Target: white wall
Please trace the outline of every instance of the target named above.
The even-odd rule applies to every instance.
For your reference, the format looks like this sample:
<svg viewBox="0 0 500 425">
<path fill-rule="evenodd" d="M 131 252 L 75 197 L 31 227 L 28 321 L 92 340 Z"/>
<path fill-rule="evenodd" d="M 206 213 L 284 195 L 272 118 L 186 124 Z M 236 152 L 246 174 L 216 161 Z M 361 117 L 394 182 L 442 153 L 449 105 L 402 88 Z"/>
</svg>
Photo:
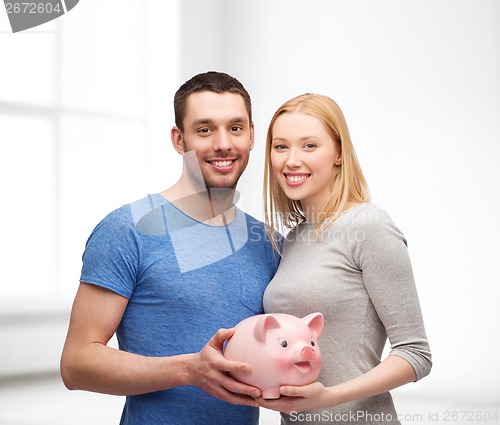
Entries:
<svg viewBox="0 0 500 425">
<path fill-rule="evenodd" d="M 186 76 L 209 69 L 219 69 L 233 74 L 245 84 L 253 98 L 257 141 L 248 170 L 239 187 L 245 208 L 257 216 L 261 215 L 261 180 L 263 169 L 263 146 L 268 122 L 275 109 L 286 100 L 304 92 L 319 92 L 333 97 L 344 110 L 360 160 L 373 193 L 373 200 L 388 211 L 407 237 L 435 364 L 431 376 L 405 390 L 459 401 L 500 403 L 500 380 L 497 372 L 500 289 L 496 263 L 500 255 L 498 213 L 494 205 L 500 173 L 496 164 L 499 152 L 500 126 L 500 2 L 493 0 L 427 0 L 411 1 L 389 0 L 340 0 L 206 1 L 186 0 L 182 2 L 181 51 L 181 75 Z"/>
</svg>

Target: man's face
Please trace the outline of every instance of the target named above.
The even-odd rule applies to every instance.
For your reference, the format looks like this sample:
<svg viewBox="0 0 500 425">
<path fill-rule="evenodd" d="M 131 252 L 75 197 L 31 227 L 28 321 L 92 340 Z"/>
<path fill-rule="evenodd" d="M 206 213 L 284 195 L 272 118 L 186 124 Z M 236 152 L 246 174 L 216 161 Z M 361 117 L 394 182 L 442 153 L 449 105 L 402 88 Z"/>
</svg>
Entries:
<svg viewBox="0 0 500 425">
<path fill-rule="evenodd" d="M 218 93 L 206 91 L 191 94 L 187 100 L 186 115 L 183 121 L 184 127 L 184 133 L 174 127 L 172 135 L 175 148 L 182 153 L 190 151 L 195 151 L 206 188 L 235 188 L 238 181 L 248 162 L 250 151 L 253 147 L 254 139 L 254 132 L 253 123 L 250 123 L 244 100 L 238 93 Z M 200 173 L 189 173 L 194 177 Z M 177 137 L 177 146 L 174 139 Z"/>
</svg>

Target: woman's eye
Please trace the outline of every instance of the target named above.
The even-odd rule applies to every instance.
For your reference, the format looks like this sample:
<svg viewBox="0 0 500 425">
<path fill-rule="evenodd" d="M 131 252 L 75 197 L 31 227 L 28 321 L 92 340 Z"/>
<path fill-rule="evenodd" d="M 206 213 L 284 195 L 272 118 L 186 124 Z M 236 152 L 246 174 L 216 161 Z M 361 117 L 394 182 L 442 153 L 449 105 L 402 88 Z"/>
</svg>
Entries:
<svg viewBox="0 0 500 425">
<path fill-rule="evenodd" d="M 307 143 L 304 147 L 307 149 L 312 149 L 316 147 L 316 146 L 318 146 L 313 143 Z"/>
<path fill-rule="evenodd" d="M 286 145 L 276 145 L 275 144 L 274 149 L 279 151 L 281 150 L 285 150 L 287 148 Z"/>
</svg>

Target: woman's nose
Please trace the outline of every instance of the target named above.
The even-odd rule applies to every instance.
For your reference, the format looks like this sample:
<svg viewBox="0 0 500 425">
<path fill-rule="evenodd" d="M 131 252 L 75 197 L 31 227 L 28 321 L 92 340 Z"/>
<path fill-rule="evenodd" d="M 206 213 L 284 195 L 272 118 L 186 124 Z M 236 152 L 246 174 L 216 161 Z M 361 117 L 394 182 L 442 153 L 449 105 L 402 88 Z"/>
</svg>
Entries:
<svg viewBox="0 0 500 425">
<path fill-rule="evenodd" d="M 299 152 L 298 152 L 294 149 L 290 149 L 288 157 L 286 162 L 286 166 L 291 169 L 295 169 L 300 167 L 302 163 L 302 161 Z"/>
</svg>

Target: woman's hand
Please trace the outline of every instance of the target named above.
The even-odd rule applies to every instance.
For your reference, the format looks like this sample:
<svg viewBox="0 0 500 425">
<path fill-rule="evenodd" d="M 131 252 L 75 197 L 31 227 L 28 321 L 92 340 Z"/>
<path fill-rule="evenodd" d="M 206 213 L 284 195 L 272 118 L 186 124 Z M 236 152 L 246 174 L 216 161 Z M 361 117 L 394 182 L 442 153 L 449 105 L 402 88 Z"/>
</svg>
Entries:
<svg viewBox="0 0 500 425">
<path fill-rule="evenodd" d="M 260 406 L 286 413 L 332 407 L 349 401 L 363 399 L 391 391 L 393 389 L 410 382 L 415 381 L 416 375 L 412 366 L 404 359 L 395 355 L 389 355 L 384 361 L 369 371 L 355 378 L 334 386 L 326 387 L 318 382 L 303 386 L 282 386 L 280 390 L 281 398 L 274 400 L 265 400 L 261 398 L 256 398 Z"/>
<path fill-rule="evenodd" d="M 281 396 L 279 399 L 267 400 L 260 397 L 256 399 L 260 406 L 273 410 L 289 414 L 292 412 L 299 412 L 326 407 L 331 407 L 337 404 L 333 399 L 332 388 L 329 389 L 319 382 L 314 383 L 302 386 L 281 386 L 280 391 Z"/>
</svg>

